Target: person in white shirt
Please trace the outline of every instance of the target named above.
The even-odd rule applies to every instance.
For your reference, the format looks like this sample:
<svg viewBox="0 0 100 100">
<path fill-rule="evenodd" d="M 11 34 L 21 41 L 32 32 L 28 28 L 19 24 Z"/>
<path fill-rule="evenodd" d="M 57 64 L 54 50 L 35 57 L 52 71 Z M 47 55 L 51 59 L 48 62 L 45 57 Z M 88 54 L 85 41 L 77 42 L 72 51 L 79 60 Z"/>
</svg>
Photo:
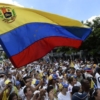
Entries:
<svg viewBox="0 0 100 100">
<path fill-rule="evenodd" d="M 69 87 L 68 85 L 68 90 L 71 94 L 73 86 L 77 83 L 76 79 L 73 77 L 69 77 L 68 79 Z"/>
<path fill-rule="evenodd" d="M 13 84 L 14 85 L 15 85 L 16 79 L 16 77 L 12 75 L 13 74 L 9 71 L 8 70 L 7 76 L 8 78 L 6 79 L 9 79 Z"/>
<path fill-rule="evenodd" d="M 21 85 L 20 81 L 16 81 L 16 86 L 18 90 L 18 95 L 19 99 L 24 100 L 25 95 L 24 94 L 23 90 L 25 89 L 21 87 Z"/>
<path fill-rule="evenodd" d="M 54 87 L 51 85 L 47 87 L 47 94 L 49 95 L 47 97 L 49 98 L 47 100 L 57 100 L 57 98 L 55 97 Z M 46 100 L 46 99 L 45 100 Z"/>
<path fill-rule="evenodd" d="M 2 75 L 0 72 L 0 93 L 5 87 L 5 83 L 4 82 L 6 79 L 6 74 L 5 76 L 3 72 Z"/>
<path fill-rule="evenodd" d="M 76 69 L 80 68 L 80 63 L 79 65 L 78 61 L 76 61 L 74 67 Z"/>
<path fill-rule="evenodd" d="M 32 91 L 30 87 L 25 87 L 24 90 L 25 97 L 24 100 L 33 100 L 33 95 Z"/>
<path fill-rule="evenodd" d="M 81 84 L 78 80 L 77 82 L 77 76 L 73 76 L 74 82 L 74 86 L 79 86 L 80 88 Z"/>
<path fill-rule="evenodd" d="M 92 71 L 92 69 L 90 68 L 85 68 L 85 72 L 86 70 L 85 74 L 84 72 L 85 78 L 90 77 L 92 78 L 94 76 L 91 75 Z"/>
<path fill-rule="evenodd" d="M 100 90 L 100 68 L 98 68 L 96 73 L 95 76 L 97 83 L 97 88 L 99 88 Z"/>
<path fill-rule="evenodd" d="M 58 100 L 71 100 L 71 95 L 69 91 L 68 93 L 68 84 L 62 83 L 61 82 L 62 88 L 62 89 L 60 93 L 58 95 Z"/>
</svg>

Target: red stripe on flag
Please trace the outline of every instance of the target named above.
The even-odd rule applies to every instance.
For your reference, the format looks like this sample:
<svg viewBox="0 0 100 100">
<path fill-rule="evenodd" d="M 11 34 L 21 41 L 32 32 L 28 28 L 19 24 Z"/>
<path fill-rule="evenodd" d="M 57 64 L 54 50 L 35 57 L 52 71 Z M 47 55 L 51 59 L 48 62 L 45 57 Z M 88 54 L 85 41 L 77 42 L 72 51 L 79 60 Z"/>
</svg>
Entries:
<svg viewBox="0 0 100 100">
<path fill-rule="evenodd" d="M 27 47 L 26 49 L 19 53 L 11 57 L 10 59 L 16 68 L 19 68 L 27 64 L 39 59 L 44 56 L 49 52 L 55 47 L 60 46 L 65 46 L 77 48 L 81 45 L 82 41 L 80 40 L 73 39 L 69 38 L 59 37 L 50 37 L 42 39 Z"/>
</svg>

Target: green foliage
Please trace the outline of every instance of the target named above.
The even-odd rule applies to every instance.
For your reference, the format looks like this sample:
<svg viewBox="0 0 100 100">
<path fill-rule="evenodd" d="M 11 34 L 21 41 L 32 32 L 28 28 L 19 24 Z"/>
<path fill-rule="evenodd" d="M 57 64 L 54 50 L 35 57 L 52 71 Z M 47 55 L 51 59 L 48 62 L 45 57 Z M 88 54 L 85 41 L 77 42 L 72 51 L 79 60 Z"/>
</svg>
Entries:
<svg viewBox="0 0 100 100">
<path fill-rule="evenodd" d="M 100 50 L 100 17 L 98 17 L 94 19 L 93 22 L 88 22 L 88 21 L 84 24 L 92 28 L 92 33 L 90 35 L 86 40 L 87 41 L 84 41 L 80 48 L 82 50 L 87 50 L 89 54 L 93 55 L 97 55 Z"/>
<path fill-rule="evenodd" d="M 8 59 L 8 55 L 7 57 L 6 53 L 3 53 L 4 59 Z"/>
<path fill-rule="evenodd" d="M 69 48 L 67 47 L 58 47 L 56 51 L 58 52 L 62 52 L 60 51 L 65 52 L 69 51 Z"/>
</svg>

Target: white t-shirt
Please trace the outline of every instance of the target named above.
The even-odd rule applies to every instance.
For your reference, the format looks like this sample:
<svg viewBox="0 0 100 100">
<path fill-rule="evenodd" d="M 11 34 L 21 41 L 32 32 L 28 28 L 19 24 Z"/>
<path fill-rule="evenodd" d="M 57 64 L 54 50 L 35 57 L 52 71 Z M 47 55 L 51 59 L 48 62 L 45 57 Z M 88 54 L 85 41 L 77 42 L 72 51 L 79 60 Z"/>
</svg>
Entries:
<svg viewBox="0 0 100 100">
<path fill-rule="evenodd" d="M 90 77 L 90 78 L 94 77 L 90 74 L 86 72 L 85 72 L 84 76 L 85 74 L 85 78 Z"/>
<path fill-rule="evenodd" d="M 73 85 L 75 86 L 79 86 L 80 88 L 81 84 L 81 83 L 77 81 L 77 83 Z"/>
<path fill-rule="evenodd" d="M 58 100 L 71 100 L 70 92 L 66 92 L 66 95 L 64 95 L 60 92 L 58 95 Z"/>
<path fill-rule="evenodd" d="M 57 69 L 56 73 L 59 78 L 59 71 Z"/>
<path fill-rule="evenodd" d="M 64 72 L 66 69 L 66 67 L 64 66 L 60 66 Z"/>
<path fill-rule="evenodd" d="M 69 92 L 73 92 L 72 91 L 73 86 L 70 84 L 69 83 L 68 90 Z"/>
<path fill-rule="evenodd" d="M 20 88 L 20 90 L 18 90 L 18 96 L 23 100 L 24 100 L 25 96 L 23 91 L 24 89 L 25 88 Z"/>
<path fill-rule="evenodd" d="M 95 76 L 97 83 L 97 88 L 99 88 L 100 90 L 100 76 L 97 72 Z"/>
<path fill-rule="evenodd" d="M 16 79 L 16 78 L 17 77 L 13 76 L 10 78 L 12 79 L 8 78 L 13 84 L 14 85 L 15 85 Z"/>
<path fill-rule="evenodd" d="M 0 92 L 4 89 L 5 85 L 4 83 L 4 79 L 0 78 Z"/>
<path fill-rule="evenodd" d="M 40 69 L 40 65 L 37 65 L 35 69 L 37 70 L 35 71 L 39 71 Z"/>
<path fill-rule="evenodd" d="M 25 86 L 21 88 L 18 92 L 19 97 L 23 98 L 21 99 L 24 100 L 25 100 L 24 88 L 27 86 Z M 34 88 L 34 85 L 30 84 L 32 85 L 30 86 Z"/>
<path fill-rule="evenodd" d="M 26 96 L 24 100 L 27 100 Z M 33 98 L 29 99 L 32 100 L 33 100 Z"/>
<path fill-rule="evenodd" d="M 79 64 L 75 64 L 74 67 L 75 69 L 79 69 Z"/>
</svg>

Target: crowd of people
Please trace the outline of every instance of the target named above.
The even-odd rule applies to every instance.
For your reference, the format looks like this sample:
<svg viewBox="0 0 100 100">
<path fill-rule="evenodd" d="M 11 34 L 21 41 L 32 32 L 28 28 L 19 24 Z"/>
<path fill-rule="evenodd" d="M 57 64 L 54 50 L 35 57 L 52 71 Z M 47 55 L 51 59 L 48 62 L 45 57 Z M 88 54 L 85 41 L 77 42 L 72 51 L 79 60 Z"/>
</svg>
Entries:
<svg viewBox="0 0 100 100">
<path fill-rule="evenodd" d="M 96 64 L 92 61 L 88 61 L 84 62 L 80 60 L 73 60 L 75 61 L 67 60 L 63 60 L 59 59 L 61 60 L 56 60 L 53 62 L 43 60 L 37 61 L 32 62 L 32 63 L 27 65 L 20 68 L 15 68 L 9 60 L 4 60 L 0 65 L 0 100 L 100 100 L 100 63 Z"/>
</svg>

